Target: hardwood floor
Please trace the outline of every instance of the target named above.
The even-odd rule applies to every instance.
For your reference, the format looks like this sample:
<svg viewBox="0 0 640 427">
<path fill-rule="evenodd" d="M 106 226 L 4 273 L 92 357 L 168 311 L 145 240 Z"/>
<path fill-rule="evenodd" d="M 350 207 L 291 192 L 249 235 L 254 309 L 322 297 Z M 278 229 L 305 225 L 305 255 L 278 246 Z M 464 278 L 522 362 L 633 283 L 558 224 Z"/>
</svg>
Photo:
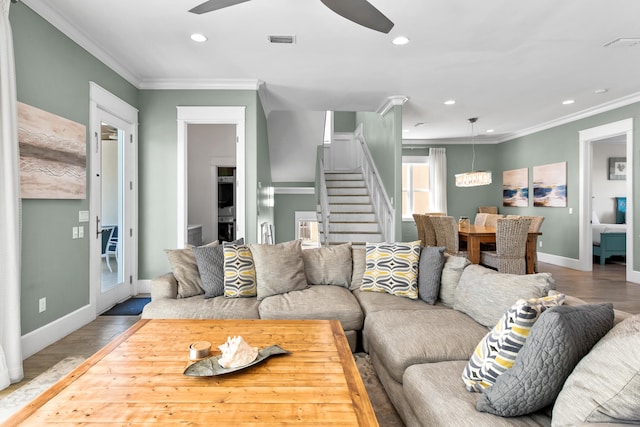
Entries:
<svg viewBox="0 0 640 427">
<path fill-rule="evenodd" d="M 625 268 L 624 264 L 608 263 L 604 266 L 594 263 L 593 272 L 584 272 L 539 262 L 539 272 L 550 272 L 556 280 L 556 286 L 557 290 L 582 299 L 589 303 L 602 302 L 610 302 L 614 303 L 614 308 L 636 314 L 640 313 L 640 285 L 631 283 L 625 281 Z M 24 380 L 0 391 L 0 398 L 5 396 L 68 356 L 83 356 L 87 357 L 93 354 L 137 321 L 140 316 L 99 316 L 96 320 L 83 327 L 24 361 Z"/>
</svg>

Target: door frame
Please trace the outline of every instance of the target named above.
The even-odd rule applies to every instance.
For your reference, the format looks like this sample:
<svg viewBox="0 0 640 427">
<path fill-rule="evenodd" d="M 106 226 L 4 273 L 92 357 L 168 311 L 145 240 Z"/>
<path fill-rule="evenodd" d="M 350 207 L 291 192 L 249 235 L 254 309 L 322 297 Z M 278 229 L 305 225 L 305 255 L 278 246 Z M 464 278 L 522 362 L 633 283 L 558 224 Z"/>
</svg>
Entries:
<svg viewBox="0 0 640 427">
<path fill-rule="evenodd" d="M 122 169 L 124 186 L 123 203 L 123 223 L 128 226 L 118 232 L 121 239 L 123 276 L 127 295 L 123 298 L 118 296 L 119 300 L 138 293 L 138 238 L 137 234 L 138 226 L 138 181 L 137 177 L 138 131 L 138 110 L 106 90 L 94 82 L 90 82 L 90 153 L 91 163 L 90 186 L 91 190 L 89 214 L 90 268 L 90 304 L 97 315 L 109 308 L 100 302 L 102 268 L 101 263 L 101 238 L 98 238 L 98 224 L 96 219 L 103 214 L 97 211 L 101 205 L 100 179 L 95 172 L 101 170 L 101 155 L 96 155 L 100 150 L 99 138 L 101 127 L 101 117 L 105 113 L 120 121 L 119 125 L 125 128 L 125 141 L 123 149 L 123 165 Z"/>
<path fill-rule="evenodd" d="M 633 180 L 634 176 L 633 155 L 634 151 L 633 130 L 633 119 L 630 118 L 579 131 L 579 166 L 579 182 L 580 186 L 579 195 L 580 201 L 579 232 L 579 269 L 585 271 L 593 271 L 593 254 L 592 250 L 593 238 L 591 229 L 592 193 L 591 173 L 593 162 L 592 142 L 605 138 L 620 135 L 626 135 L 627 176 L 626 183 L 627 211 L 627 218 L 634 219 L 633 208 Z M 640 283 L 640 272 L 633 270 L 634 261 L 633 246 L 634 240 L 634 221 L 627 222 L 626 263 L 626 280 L 635 283 Z"/>
<path fill-rule="evenodd" d="M 177 106 L 177 113 L 177 241 L 177 248 L 184 248 L 187 242 L 188 210 L 188 180 L 187 172 L 188 168 L 187 161 L 188 139 L 187 130 L 189 124 L 231 124 L 236 126 L 236 193 L 237 197 L 236 206 L 236 236 L 244 236 L 246 228 L 245 215 L 245 188 L 246 184 L 245 161 L 245 106 Z"/>
</svg>

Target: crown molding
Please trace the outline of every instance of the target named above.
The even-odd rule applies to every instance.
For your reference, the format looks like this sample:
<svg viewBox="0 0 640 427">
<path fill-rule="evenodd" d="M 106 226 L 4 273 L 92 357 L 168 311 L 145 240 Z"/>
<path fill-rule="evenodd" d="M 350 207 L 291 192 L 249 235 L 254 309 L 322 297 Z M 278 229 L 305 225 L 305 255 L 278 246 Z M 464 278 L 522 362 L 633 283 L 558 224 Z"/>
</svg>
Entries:
<svg viewBox="0 0 640 427">
<path fill-rule="evenodd" d="M 399 105 L 401 106 L 409 100 L 409 98 L 405 96 L 390 96 L 382 105 L 376 112 L 383 117 L 392 107 Z"/>
<path fill-rule="evenodd" d="M 22 0 L 23 3 L 52 25 L 111 69 L 138 89 L 141 78 L 119 62 L 112 56 L 90 40 L 88 36 L 71 25 L 67 19 L 50 7 L 48 3 L 43 0 Z"/>
<path fill-rule="evenodd" d="M 603 113 L 619 108 L 635 103 L 640 102 L 640 91 L 632 94 L 577 112 L 573 114 L 561 117 L 520 131 L 504 135 L 495 142 L 500 143 L 508 141 L 562 125 Z"/>
<path fill-rule="evenodd" d="M 257 79 L 153 79 L 140 82 L 139 89 L 162 90 L 249 90 L 258 91 L 263 82 Z"/>
</svg>

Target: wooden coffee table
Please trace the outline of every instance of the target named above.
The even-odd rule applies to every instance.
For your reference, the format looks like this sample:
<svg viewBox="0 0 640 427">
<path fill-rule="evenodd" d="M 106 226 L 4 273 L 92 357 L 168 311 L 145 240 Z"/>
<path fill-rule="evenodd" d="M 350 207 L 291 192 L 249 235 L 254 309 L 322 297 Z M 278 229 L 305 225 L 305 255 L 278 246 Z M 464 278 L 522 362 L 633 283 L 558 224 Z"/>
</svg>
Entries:
<svg viewBox="0 0 640 427">
<path fill-rule="evenodd" d="M 305 320 L 141 320 L 37 398 L 7 421 L 8 425 L 46 425 L 51 423 L 134 425 L 153 423 L 159 425 L 183 424 L 194 425 L 278 425 L 292 423 L 299 424 L 355 426 L 378 426 L 377 421 L 339 321 Z M 183 375 L 184 369 L 192 363 L 189 359 L 189 344 L 198 341 L 209 341 L 212 345 L 211 355 L 219 354 L 217 346 L 225 342 L 228 336 L 242 336 L 250 345 L 262 348 L 276 343 L 292 354 L 271 357 L 262 363 L 234 373 L 211 377 L 190 377 Z"/>
</svg>

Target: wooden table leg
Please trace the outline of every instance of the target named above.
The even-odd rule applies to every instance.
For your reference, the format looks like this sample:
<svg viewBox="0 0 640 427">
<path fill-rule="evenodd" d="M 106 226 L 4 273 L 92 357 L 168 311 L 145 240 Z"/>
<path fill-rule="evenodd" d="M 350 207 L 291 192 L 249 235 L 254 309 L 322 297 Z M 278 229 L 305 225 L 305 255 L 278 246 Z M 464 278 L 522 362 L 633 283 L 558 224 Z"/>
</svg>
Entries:
<svg viewBox="0 0 640 427">
<path fill-rule="evenodd" d="M 480 240 L 473 236 L 469 236 L 467 242 L 467 246 L 468 258 L 472 264 L 480 264 Z"/>
<path fill-rule="evenodd" d="M 527 239 L 526 248 L 526 266 L 527 274 L 535 274 L 535 266 L 537 259 L 537 235 L 528 235 Z"/>
</svg>

